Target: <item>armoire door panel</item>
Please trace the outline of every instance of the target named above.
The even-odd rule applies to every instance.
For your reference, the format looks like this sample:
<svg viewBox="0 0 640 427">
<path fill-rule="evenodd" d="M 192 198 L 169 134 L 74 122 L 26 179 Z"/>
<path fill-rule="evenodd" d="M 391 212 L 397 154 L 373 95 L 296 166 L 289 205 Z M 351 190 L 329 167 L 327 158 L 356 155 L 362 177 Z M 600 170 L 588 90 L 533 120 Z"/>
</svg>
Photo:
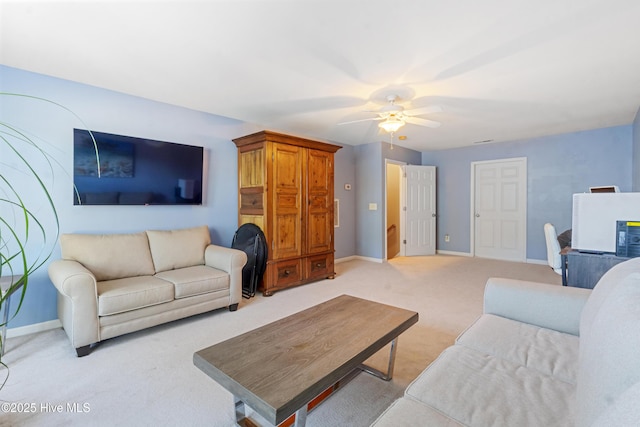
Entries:
<svg viewBox="0 0 640 427">
<path fill-rule="evenodd" d="M 330 180 L 332 183 L 331 164 L 332 154 L 315 150 L 309 150 L 308 157 L 308 185 L 309 193 L 322 192 L 326 192 L 329 187 Z"/>
<path fill-rule="evenodd" d="M 300 173 L 302 166 L 301 150 L 297 147 L 283 146 L 278 146 L 274 148 L 274 182 L 276 189 L 285 189 L 293 191 L 300 192 L 302 178 Z"/>
<path fill-rule="evenodd" d="M 307 253 L 313 254 L 333 250 L 332 244 L 333 222 L 333 169 L 332 160 L 333 154 L 316 150 L 309 150 L 307 158 L 307 169 L 308 173 L 307 192 Z"/>
<path fill-rule="evenodd" d="M 312 254 L 313 253 L 325 252 L 331 249 L 331 239 L 330 234 L 327 230 L 329 226 L 333 226 L 330 216 L 327 212 L 320 212 L 318 213 L 310 213 L 308 217 L 308 253 Z"/>
<path fill-rule="evenodd" d="M 274 145 L 273 150 L 273 167 L 274 195 L 272 199 L 273 223 L 273 242 L 272 247 L 273 259 L 280 259 L 302 255 L 302 232 L 301 228 L 302 212 L 302 187 L 303 151 L 298 147 L 286 145 Z"/>
<path fill-rule="evenodd" d="M 297 256 L 301 256 L 301 247 L 300 228 L 299 215 L 295 214 L 278 214 L 275 218 L 274 230 L 273 259 L 279 259 Z"/>
</svg>

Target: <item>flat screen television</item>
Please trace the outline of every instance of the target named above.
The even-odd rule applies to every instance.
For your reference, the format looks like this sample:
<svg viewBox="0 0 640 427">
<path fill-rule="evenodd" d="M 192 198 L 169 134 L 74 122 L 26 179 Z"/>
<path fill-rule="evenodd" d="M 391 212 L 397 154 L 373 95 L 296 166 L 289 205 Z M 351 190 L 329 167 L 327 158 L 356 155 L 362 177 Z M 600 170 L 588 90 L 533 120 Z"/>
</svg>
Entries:
<svg viewBox="0 0 640 427">
<path fill-rule="evenodd" d="M 91 131 L 74 128 L 74 205 L 201 205 L 204 177 L 204 151 L 203 147 Z M 100 167 L 100 174 L 98 174 L 98 164 L 91 133 L 97 143 Z"/>
</svg>

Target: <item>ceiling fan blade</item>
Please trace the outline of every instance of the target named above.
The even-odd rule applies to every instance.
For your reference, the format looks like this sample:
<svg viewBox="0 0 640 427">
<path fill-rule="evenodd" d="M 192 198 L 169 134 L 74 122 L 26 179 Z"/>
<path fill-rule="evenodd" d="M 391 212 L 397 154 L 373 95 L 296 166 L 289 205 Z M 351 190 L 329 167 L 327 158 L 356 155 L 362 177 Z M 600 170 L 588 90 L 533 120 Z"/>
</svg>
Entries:
<svg viewBox="0 0 640 427">
<path fill-rule="evenodd" d="M 430 106 L 421 107 L 413 109 L 407 110 L 404 113 L 409 116 L 414 116 L 421 115 L 425 114 L 438 113 L 443 111 L 442 107 L 438 105 L 428 105 Z"/>
<path fill-rule="evenodd" d="M 337 124 L 340 125 L 349 124 L 361 122 L 370 121 L 378 121 L 383 119 L 379 117 L 375 117 L 373 118 L 369 118 L 357 120 L 350 121 L 339 123 Z"/>
<path fill-rule="evenodd" d="M 408 123 L 432 128 L 436 128 L 440 127 L 441 123 L 436 121 L 420 118 L 407 116 L 403 119 Z"/>
</svg>

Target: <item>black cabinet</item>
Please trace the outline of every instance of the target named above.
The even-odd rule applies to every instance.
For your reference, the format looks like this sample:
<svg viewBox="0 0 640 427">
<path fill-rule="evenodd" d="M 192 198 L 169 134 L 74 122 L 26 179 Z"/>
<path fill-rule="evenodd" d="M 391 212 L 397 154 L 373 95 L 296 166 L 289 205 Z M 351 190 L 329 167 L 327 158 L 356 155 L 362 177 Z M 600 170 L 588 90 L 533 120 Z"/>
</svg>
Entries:
<svg viewBox="0 0 640 427">
<path fill-rule="evenodd" d="M 602 276 L 611 268 L 616 265 L 631 258 L 619 257 L 612 254 L 603 254 L 583 253 L 576 251 L 571 251 L 566 254 L 567 258 L 567 275 L 566 282 L 568 286 L 593 289 Z"/>
</svg>

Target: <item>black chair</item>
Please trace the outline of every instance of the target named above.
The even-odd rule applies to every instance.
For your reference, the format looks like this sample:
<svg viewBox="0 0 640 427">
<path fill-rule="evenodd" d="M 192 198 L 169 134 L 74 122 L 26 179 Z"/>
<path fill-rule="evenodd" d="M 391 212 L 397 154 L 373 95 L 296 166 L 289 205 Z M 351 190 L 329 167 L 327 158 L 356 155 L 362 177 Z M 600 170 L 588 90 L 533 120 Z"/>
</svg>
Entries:
<svg viewBox="0 0 640 427">
<path fill-rule="evenodd" d="M 267 255 L 267 248 L 266 239 L 261 229 L 257 225 L 250 223 L 241 225 L 233 236 L 232 248 L 244 251 L 247 256 L 247 262 L 242 271 L 242 294 L 244 298 L 250 298 L 255 296 L 258 284 L 263 276 L 266 267 Z"/>
</svg>

